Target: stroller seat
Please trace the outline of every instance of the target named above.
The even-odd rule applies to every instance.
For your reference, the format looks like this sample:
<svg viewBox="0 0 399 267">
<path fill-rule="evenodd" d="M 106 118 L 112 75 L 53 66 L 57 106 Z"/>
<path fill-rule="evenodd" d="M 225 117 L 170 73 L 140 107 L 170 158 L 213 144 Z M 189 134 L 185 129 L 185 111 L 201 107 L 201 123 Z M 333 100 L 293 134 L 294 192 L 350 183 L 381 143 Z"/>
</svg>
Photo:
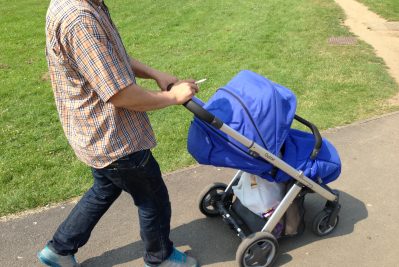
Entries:
<svg viewBox="0 0 399 267">
<path fill-rule="evenodd" d="M 315 139 L 312 134 L 294 129 L 291 129 L 285 143 L 285 150 L 282 159 L 287 163 L 296 169 L 304 172 L 304 175 L 321 184 L 326 184 L 331 182 L 339 176 L 341 171 L 341 163 L 338 152 L 335 148 L 327 139 L 323 138 L 321 148 L 316 158 L 313 161 L 309 156 L 312 152 L 313 146 L 314 148 Z M 290 180 L 290 176 L 279 170 L 275 178 L 276 182 L 284 182 Z"/>
</svg>

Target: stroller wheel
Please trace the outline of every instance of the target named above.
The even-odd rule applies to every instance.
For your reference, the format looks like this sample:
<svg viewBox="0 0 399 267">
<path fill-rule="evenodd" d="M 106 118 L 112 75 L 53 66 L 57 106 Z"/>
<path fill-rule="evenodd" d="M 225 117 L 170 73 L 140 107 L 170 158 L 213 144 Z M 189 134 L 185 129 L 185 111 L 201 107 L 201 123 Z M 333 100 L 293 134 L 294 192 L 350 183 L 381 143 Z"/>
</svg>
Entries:
<svg viewBox="0 0 399 267">
<path fill-rule="evenodd" d="M 236 253 L 236 261 L 240 267 L 261 267 L 272 266 L 277 257 L 278 249 L 278 244 L 277 240 L 271 233 L 265 232 L 256 232 L 243 240 L 239 246 Z"/>
<path fill-rule="evenodd" d="M 216 201 L 220 200 L 223 193 L 227 187 L 227 185 L 223 183 L 214 183 L 209 185 L 200 193 L 199 200 L 199 208 L 201 212 L 205 215 L 209 217 L 214 217 L 218 215 L 219 213 L 215 206 Z"/>
<path fill-rule="evenodd" d="M 339 220 L 339 216 L 337 216 L 333 224 L 334 225 L 329 225 L 328 222 L 330 218 L 331 214 L 332 213 L 325 210 L 323 210 L 317 214 L 313 220 L 312 229 L 312 230 L 316 235 L 320 236 L 324 236 L 329 234 L 335 229 L 338 224 Z"/>
</svg>

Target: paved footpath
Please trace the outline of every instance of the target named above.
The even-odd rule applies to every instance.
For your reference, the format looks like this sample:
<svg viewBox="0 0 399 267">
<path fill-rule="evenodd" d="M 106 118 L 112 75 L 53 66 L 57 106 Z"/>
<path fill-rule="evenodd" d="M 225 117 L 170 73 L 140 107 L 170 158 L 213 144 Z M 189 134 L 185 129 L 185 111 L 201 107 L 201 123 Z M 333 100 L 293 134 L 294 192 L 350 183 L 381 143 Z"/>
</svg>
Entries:
<svg viewBox="0 0 399 267">
<path fill-rule="evenodd" d="M 341 199 L 343 207 L 340 216 L 340 224 L 334 233 L 324 238 L 315 237 L 309 230 L 309 222 L 306 232 L 300 237 L 282 241 L 280 245 L 280 256 L 275 266 L 399 266 L 399 256 L 398 252 L 399 236 L 399 113 L 393 113 L 379 118 L 328 131 L 323 134 L 337 147 L 342 159 L 343 169 L 341 177 L 330 185 L 342 191 Z M 173 214 L 171 235 L 177 247 L 186 250 L 191 250 L 191 254 L 198 258 L 202 266 L 235 266 L 235 252 L 241 240 L 219 219 L 207 219 L 199 212 L 197 206 L 197 197 L 202 188 L 214 181 L 228 182 L 234 174 L 231 170 L 199 166 L 167 175 L 165 179 L 170 192 Z M 144 266 L 141 257 L 143 249 L 139 234 L 137 211 L 129 197 L 125 193 L 114 204 L 95 229 L 89 242 L 76 256 L 85 266 Z M 16 219 L 0 222 L 0 266 L 8 267 L 17 266 L 39 266 L 34 254 L 40 249 L 72 207 L 71 203 Z M 322 199 L 314 195 L 309 195 L 305 203 L 307 208 L 306 221 L 311 221 L 313 215 L 321 209 Z"/>
</svg>

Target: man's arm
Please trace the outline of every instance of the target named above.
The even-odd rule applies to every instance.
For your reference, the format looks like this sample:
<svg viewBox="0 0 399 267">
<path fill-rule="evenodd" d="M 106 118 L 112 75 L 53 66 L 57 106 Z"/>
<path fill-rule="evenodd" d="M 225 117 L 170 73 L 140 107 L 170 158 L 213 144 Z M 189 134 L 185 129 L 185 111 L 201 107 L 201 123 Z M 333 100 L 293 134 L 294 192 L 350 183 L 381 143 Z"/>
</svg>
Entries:
<svg viewBox="0 0 399 267">
<path fill-rule="evenodd" d="M 171 75 L 152 68 L 139 61 L 135 59 L 130 57 L 130 64 L 136 76 L 140 78 L 149 79 L 154 79 L 157 83 L 161 90 L 166 91 L 168 85 L 172 83 L 176 83 L 178 80 L 177 78 Z"/>
<path fill-rule="evenodd" d="M 133 84 L 125 88 L 113 96 L 109 100 L 113 105 L 119 108 L 124 108 L 135 111 L 147 111 L 159 109 L 169 106 L 174 105 L 182 104 L 191 99 L 195 94 L 199 90 L 197 86 L 194 82 L 194 80 L 190 80 L 186 81 L 181 81 L 175 84 L 170 91 L 155 92 L 143 89 L 138 84 Z"/>
<path fill-rule="evenodd" d="M 114 49 L 109 49 L 109 41 L 106 32 L 96 18 L 90 13 L 80 15 L 70 27 L 63 41 L 64 48 L 76 62 L 77 69 L 86 80 L 93 86 L 93 90 L 98 94 L 102 101 L 106 102 L 110 101 L 114 106 L 128 109 L 136 111 L 146 111 L 163 108 L 171 105 L 183 103 L 191 98 L 195 94 L 198 89 L 193 80 L 180 82 L 174 77 L 151 68 L 138 61 L 134 60 L 128 64 L 115 55 Z M 154 78 L 163 90 L 171 83 L 175 84 L 171 91 L 159 92 L 153 92 L 145 90 L 138 85 L 134 83 L 134 78 L 131 74 L 132 67 L 139 77 Z"/>
</svg>

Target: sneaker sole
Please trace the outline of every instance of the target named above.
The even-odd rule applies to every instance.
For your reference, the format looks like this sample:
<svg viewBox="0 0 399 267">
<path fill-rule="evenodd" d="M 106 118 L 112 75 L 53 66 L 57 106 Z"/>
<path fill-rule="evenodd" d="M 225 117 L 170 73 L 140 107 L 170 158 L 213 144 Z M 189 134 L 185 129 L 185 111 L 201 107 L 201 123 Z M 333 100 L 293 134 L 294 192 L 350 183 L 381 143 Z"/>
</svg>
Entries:
<svg viewBox="0 0 399 267">
<path fill-rule="evenodd" d="M 39 253 L 38 252 L 37 256 L 39 260 L 41 263 L 51 267 L 61 267 L 61 266 L 53 262 L 51 262 L 45 258 Z"/>
</svg>

